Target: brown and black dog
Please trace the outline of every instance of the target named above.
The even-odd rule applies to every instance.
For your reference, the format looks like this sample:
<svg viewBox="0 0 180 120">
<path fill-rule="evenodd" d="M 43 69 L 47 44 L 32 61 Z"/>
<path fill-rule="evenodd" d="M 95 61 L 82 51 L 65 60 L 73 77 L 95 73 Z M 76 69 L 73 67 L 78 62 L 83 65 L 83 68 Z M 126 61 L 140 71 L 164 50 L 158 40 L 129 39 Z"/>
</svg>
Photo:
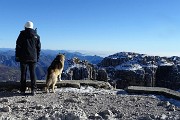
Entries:
<svg viewBox="0 0 180 120">
<path fill-rule="evenodd" d="M 65 55 L 63 54 L 58 54 L 54 60 L 53 60 L 51 64 L 48 68 L 47 73 L 46 84 L 45 91 L 48 92 L 49 92 L 49 87 L 52 86 L 52 92 L 55 93 L 55 85 L 57 82 L 59 78 L 61 81 L 61 75 L 64 67 Z"/>
</svg>

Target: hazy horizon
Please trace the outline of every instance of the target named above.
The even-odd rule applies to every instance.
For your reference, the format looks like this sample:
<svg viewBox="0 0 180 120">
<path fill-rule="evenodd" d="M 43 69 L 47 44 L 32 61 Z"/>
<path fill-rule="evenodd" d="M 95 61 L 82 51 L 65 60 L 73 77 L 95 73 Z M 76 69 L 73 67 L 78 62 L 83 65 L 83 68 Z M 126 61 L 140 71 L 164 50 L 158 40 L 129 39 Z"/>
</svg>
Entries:
<svg viewBox="0 0 180 120">
<path fill-rule="evenodd" d="M 59 49 L 66 50 L 100 52 L 99 54 L 110 54 L 124 51 L 127 52 L 132 52 L 150 55 L 165 56 L 180 56 L 180 14 L 180 1 L 178 0 L 58 0 L 48 1 L 50 0 L 37 1 L 33 0 L 29 1 L 22 1 L 18 0 L 14 1 L 8 0 L 2 0 L 0 3 L 0 12 L 3 16 L 0 20 L 0 27 L 1 25 L 0 34 L 1 48 L 15 48 L 16 40 L 21 30 L 23 30 L 25 22 L 31 20 L 34 24 L 34 28 L 38 28 L 37 31 L 41 38 L 42 49 Z"/>
<path fill-rule="evenodd" d="M 58 49 L 41 49 L 44 50 L 48 50 L 59 51 L 63 50 L 61 51 L 74 52 L 78 52 L 85 55 L 89 55 L 93 56 L 96 55 L 102 57 L 107 57 L 107 56 L 115 54 L 121 52 L 130 52 L 134 53 L 143 54 L 151 56 L 156 56 L 165 57 L 178 56 L 176 55 L 170 55 L 172 54 L 166 55 L 168 53 L 160 54 L 162 55 L 157 54 L 145 53 L 136 52 L 132 51 L 114 51 L 116 52 L 112 51 L 94 51 L 80 50 L 72 50 Z M 7 49 L 15 50 L 15 48 L 0 48 L 0 49 L 4 49 L 7 50 L 5 49 L 9 50 Z M 178 57 L 180 57 L 179 55 Z"/>
</svg>

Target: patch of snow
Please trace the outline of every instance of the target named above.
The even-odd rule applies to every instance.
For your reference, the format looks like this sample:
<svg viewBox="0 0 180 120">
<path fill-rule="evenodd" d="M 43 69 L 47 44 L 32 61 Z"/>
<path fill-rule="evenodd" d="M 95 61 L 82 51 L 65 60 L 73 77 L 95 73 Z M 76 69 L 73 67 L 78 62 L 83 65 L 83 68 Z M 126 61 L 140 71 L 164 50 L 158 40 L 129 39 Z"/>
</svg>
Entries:
<svg viewBox="0 0 180 120">
<path fill-rule="evenodd" d="M 158 66 L 171 66 L 175 64 L 172 62 L 168 62 L 167 60 L 163 59 L 162 60 L 158 62 Z"/>
<path fill-rule="evenodd" d="M 173 63 L 163 63 L 159 64 L 159 66 L 171 66 L 175 64 Z"/>
<path fill-rule="evenodd" d="M 116 70 L 129 70 L 133 71 L 142 69 L 142 66 L 138 64 L 122 64 L 115 67 Z"/>
<path fill-rule="evenodd" d="M 110 59 L 114 59 L 114 60 L 119 58 L 114 57 Z"/>
<path fill-rule="evenodd" d="M 178 57 L 174 57 L 173 60 L 175 61 L 177 58 Z"/>
<path fill-rule="evenodd" d="M 153 64 L 154 65 L 150 64 L 146 64 L 148 65 L 142 65 L 142 67 L 155 68 L 159 67 L 158 66 Z"/>
<path fill-rule="evenodd" d="M 66 71 L 68 73 L 70 69 L 75 68 L 75 67 L 78 68 L 86 68 L 86 66 L 81 64 L 74 64 L 70 66 Z"/>
<path fill-rule="evenodd" d="M 82 93 L 95 93 L 108 94 L 112 94 L 116 95 L 117 94 L 117 90 L 111 90 L 101 89 L 97 89 L 93 87 L 89 86 L 87 87 L 81 86 L 81 88 L 80 89 L 76 88 L 62 88 L 56 89 L 56 91 L 61 93 L 62 92 L 67 92 Z"/>
<path fill-rule="evenodd" d="M 145 54 L 141 54 L 142 59 L 143 58 L 147 57 L 147 55 Z"/>
<path fill-rule="evenodd" d="M 113 59 L 123 58 L 132 57 L 131 54 L 130 56 L 128 52 L 120 52 L 113 55 L 107 57 Z"/>
</svg>

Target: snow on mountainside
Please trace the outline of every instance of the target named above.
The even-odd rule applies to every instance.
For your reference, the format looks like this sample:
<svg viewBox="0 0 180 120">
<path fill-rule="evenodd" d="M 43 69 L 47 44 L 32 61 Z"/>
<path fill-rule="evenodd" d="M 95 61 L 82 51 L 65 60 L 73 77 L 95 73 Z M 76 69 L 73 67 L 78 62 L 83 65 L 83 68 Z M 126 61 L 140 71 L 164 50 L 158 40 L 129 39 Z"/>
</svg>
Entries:
<svg viewBox="0 0 180 120">
<path fill-rule="evenodd" d="M 117 70 L 135 70 L 142 69 L 142 66 L 138 64 L 131 64 L 127 63 L 129 64 L 125 63 L 120 65 L 119 65 L 114 68 Z"/>
<path fill-rule="evenodd" d="M 176 56 L 165 58 L 167 57 L 153 56 L 149 56 L 145 54 L 141 54 L 130 52 L 121 52 L 114 54 L 107 57 L 107 58 L 114 59 L 123 59 L 128 60 L 123 63 L 126 64 L 139 64 L 141 66 L 146 65 L 148 66 L 154 64 L 152 65 L 156 65 L 153 67 L 161 66 L 165 66 L 165 65 L 169 66 L 170 65 L 174 65 L 174 62 L 172 61 L 180 62 L 180 57 Z M 138 65 L 133 66 L 135 67 Z"/>
<path fill-rule="evenodd" d="M 111 61 L 116 63 L 112 64 L 114 63 L 107 65 L 110 66 L 116 67 L 116 69 L 123 69 L 128 70 L 129 67 L 129 70 L 133 70 L 140 69 L 144 67 L 150 67 L 167 66 L 171 66 L 177 64 L 177 66 L 180 62 L 180 57 L 176 56 L 170 57 L 151 56 L 149 56 L 145 54 L 141 54 L 130 52 L 121 52 L 114 54 L 107 57 L 106 56 L 104 60 L 109 59 L 113 60 Z M 100 64 L 103 64 L 103 60 L 102 63 Z M 117 62 L 118 61 L 120 62 Z"/>
</svg>

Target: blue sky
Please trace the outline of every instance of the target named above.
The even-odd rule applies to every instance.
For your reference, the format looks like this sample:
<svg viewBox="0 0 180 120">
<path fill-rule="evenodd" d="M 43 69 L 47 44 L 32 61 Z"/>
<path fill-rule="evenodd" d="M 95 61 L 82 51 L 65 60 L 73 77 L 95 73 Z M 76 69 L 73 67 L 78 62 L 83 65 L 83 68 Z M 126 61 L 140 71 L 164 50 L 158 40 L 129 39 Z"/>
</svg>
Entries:
<svg viewBox="0 0 180 120">
<path fill-rule="evenodd" d="M 20 31 L 24 29 L 24 25 L 26 21 L 30 20 L 34 23 L 34 27 L 38 27 L 38 32 L 41 38 L 42 49 L 65 50 L 81 50 L 94 52 L 98 54 L 105 53 L 106 55 L 124 51 L 142 53 L 150 55 L 171 56 L 175 55 L 180 56 L 180 0 L 0 0 L 0 16 L 1 14 L 0 23 L 0 48 L 15 48 L 15 43 Z"/>
</svg>

